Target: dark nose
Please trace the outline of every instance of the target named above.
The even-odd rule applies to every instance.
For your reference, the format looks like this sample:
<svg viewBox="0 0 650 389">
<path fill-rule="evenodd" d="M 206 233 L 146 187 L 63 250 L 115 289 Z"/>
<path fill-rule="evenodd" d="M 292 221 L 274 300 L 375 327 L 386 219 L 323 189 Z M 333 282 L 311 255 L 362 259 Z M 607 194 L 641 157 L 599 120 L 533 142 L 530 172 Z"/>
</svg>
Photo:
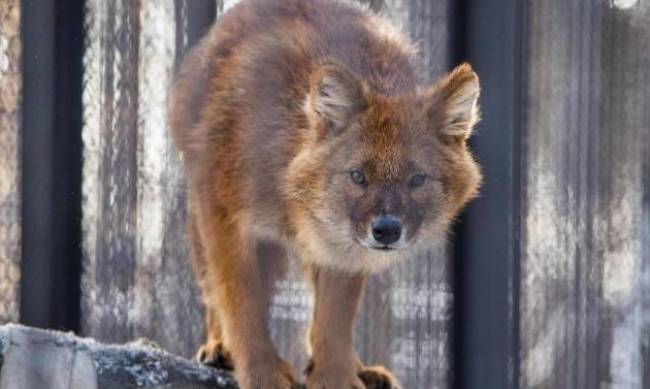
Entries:
<svg viewBox="0 0 650 389">
<path fill-rule="evenodd" d="M 396 242 L 400 239 L 402 232 L 402 226 L 401 222 L 397 219 L 393 217 L 389 216 L 383 216 L 373 222 L 372 227 L 372 234 L 375 240 L 381 244 L 388 245 Z"/>
</svg>

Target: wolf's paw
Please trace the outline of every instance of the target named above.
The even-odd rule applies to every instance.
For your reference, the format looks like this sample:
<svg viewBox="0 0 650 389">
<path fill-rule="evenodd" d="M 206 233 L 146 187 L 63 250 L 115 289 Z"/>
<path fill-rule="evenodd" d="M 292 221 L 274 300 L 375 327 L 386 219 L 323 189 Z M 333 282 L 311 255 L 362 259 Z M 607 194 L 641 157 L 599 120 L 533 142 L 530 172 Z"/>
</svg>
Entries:
<svg viewBox="0 0 650 389">
<path fill-rule="evenodd" d="M 221 341 L 209 340 L 201 346 L 197 352 L 195 359 L 199 362 L 206 365 L 224 370 L 233 371 L 234 367 L 230 354 L 225 348 Z"/>
<path fill-rule="evenodd" d="M 264 361 L 250 365 L 240 371 L 235 371 L 235 376 L 241 389 L 293 389 L 295 383 L 293 379 L 291 366 L 281 360 Z"/>
<path fill-rule="evenodd" d="M 346 369 L 340 367 L 320 365 L 311 360 L 305 372 L 306 376 L 306 389 L 366 389 L 365 385 L 355 373 L 355 363 L 345 364 L 350 368 Z"/>
<path fill-rule="evenodd" d="M 387 369 L 382 366 L 372 366 L 370 367 L 364 367 L 359 371 L 358 375 L 365 385 L 365 389 L 400 389 L 401 387 L 397 380 Z"/>
<path fill-rule="evenodd" d="M 306 389 L 365 389 L 366 387 L 360 379 L 353 374 L 335 374 L 321 373 L 317 371 L 307 377 L 306 384 Z"/>
</svg>

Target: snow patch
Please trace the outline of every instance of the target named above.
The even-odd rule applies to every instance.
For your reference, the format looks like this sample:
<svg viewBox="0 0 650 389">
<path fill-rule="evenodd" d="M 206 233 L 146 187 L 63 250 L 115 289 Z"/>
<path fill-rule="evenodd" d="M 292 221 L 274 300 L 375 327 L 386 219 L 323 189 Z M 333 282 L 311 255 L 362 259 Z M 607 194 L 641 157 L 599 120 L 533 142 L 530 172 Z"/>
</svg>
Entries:
<svg viewBox="0 0 650 389">
<path fill-rule="evenodd" d="M 610 3 L 613 7 L 621 9 L 629 9 L 635 6 L 639 3 L 639 0 L 610 0 Z"/>
</svg>

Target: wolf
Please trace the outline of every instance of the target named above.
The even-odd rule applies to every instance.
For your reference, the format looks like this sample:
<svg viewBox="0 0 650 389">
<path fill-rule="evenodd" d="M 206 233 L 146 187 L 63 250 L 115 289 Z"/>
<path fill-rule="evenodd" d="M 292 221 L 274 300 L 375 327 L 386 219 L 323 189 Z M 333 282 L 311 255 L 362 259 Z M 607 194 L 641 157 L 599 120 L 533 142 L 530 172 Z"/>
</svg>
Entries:
<svg viewBox="0 0 650 389">
<path fill-rule="evenodd" d="M 169 97 L 170 132 L 187 168 L 188 234 L 191 262 L 206 308 L 206 339 L 196 355 L 201 361 L 232 369 L 242 389 L 289 389 L 296 381 L 291 368 L 278 354 L 267 330 L 267 309 L 275 279 L 281 275 L 287 257 L 298 257 L 314 289 L 315 307 L 307 338 L 309 361 L 305 378 L 307 389 L 398 388 L 400 384 L 386 368 L 363 365 L 353 349 L 353 325 L 365 279 L 374 272 L 390 270 L 390 265 L 426 251 L 443 241 L 454 217 L 477 193 L 482 178 L 466 142 L 479 118 L 479 79 L 469 64 L 462 64 L 430 85 L 423 84 L 416 48 L 385 20 L 365 9 L 334 0 L 243 0 L 223 15 L 188 54 L 180 66 Z"/>
</svg>

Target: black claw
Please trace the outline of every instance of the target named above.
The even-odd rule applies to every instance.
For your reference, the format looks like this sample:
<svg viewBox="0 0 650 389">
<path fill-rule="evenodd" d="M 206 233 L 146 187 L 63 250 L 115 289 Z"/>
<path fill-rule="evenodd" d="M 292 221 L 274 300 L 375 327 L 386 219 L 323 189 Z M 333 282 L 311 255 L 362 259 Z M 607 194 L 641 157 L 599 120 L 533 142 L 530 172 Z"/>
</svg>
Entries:
<svg viewBox="0 0 650 389">
<path fill-rule="evenodd" d="M 392 380 L 388 377 L 378 372 L 369 370 L 370 371 L 362 371 L 359 376 L 366 386 L 367 389 L 399 389 L 393 385 Z"/>
<path fill-rule="evenodd" d="M 199 362 L 207 366 L 219 369 L 221 370 L 232 371 L 234 370 L 234 365 L 229 357 L 223 354 L 222 350 L 218 350 L 209 355 L 205 349 L 200 351 L 198 358 Z"/>
<path fill-rule="evenodd" d="M 230 359 L 224 356 L 219 353 L 215 353 L 209 358 L 203 358 L 202 363 L 208 366 L 223 370 L 230 371 L 234 371 L 234 365 Z"/>
</svg>

